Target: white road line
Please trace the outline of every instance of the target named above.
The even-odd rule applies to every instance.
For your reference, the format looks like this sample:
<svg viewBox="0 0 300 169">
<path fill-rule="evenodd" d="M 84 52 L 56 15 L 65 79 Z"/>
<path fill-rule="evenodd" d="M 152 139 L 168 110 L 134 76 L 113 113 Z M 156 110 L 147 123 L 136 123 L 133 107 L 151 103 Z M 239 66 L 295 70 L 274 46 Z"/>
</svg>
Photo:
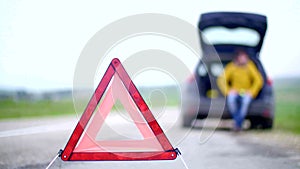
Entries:
<svg viewBox="0 0 300 169">
<path fill-rule="evenodd" d="M 70 130 L 74 128 L 75 126 L 74 122 L 65 122 L 67 123 L 63 123 L 51 125 L 46 125 L 30 127 L 18 129 L 4 131 L 0 131 L 0 138 L 16 136 L 28 135 L 35 134 L 44 133 L 48 132 L 61 131 Z"/>
</svg>

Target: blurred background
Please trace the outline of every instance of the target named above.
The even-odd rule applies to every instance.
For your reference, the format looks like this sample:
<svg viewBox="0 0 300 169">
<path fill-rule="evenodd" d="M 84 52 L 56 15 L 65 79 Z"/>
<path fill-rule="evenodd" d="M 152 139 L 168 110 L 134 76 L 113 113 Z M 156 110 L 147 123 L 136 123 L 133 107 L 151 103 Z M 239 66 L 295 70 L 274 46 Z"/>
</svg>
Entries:
<svg viewBox="0 0 300 169">
<path fill-rule="evenodd" d="M 300 134 L 299 111 L 299 95 L 300 89 L 296 88 L 300 85 L 300 51 L 298 45 L 298 41 L 300 25 L 300 3 L 296 1 L 247 1 L 243 2 L 237 1 L 228 1 L 224 2 L 214 1 L 192 1 L 188 3 L 180 2 L 172 3 L 171 1 L 144 3 L 138 1 L 120 2 L 92 2 L 88 3 L 68 1 L 51 1 L 46 2 L 34 1 L 10 1 L 2 0 L 0 7 L 0 100 L 0 115 L 1 119 L 10 118 L 17 118 L 35 116 L 44 116 L 58 114 L 67 114 L 73 112 L 72 98 L 73 77 L 79 55 L 88 40 L 101 28 L 114 21 L 127 16 L 142 13 L 161 13 L 175 16 L 196 26 L 201 13 L 216 11 L 232 11 L 253 12 L 268 16 L 268 28 L 261 54 L 261 59 L 267 73 L 274 82 L 277 103 L 275 128 L 284 129 L 295 132 Z M 141 43 L 148 48 L 153 48 L 153 44 L 165 46 L 166 50 L 175 49 L 177 53 L 184 52 L 184 49 L 180 49 L 175 45 L 166 41 L 160 42 L 154 37 L 147 37 L 143 39 L 135 39 L 116 49 L 119 53 L 112 51 L 111 55 L 116 56 L 121 55 L 128 55 L 128 51 L 138 51 L 139 47 L 134 46 Z M 154 71 L 135 77 L 135 83 L 139 86 L 153 87 L 158 86 L 166 86 L 167 93 L 171 93 L 173 81 L 165 75 Z M 193 72 L 197 63 L 193 58 L 186 55 L 181 58 Z M 170 104 L 175 104 L 179 102 L 178 97 L 169 97 L 173 98 Z M 103 75 L 99 74 L 98 80 Z M 288 124 L 285 120 L 291 120 Z M 42 108 L 47 105 L 47 109 Z M 153 91 L 144 89 L 144 91 Z"/>
</svg>

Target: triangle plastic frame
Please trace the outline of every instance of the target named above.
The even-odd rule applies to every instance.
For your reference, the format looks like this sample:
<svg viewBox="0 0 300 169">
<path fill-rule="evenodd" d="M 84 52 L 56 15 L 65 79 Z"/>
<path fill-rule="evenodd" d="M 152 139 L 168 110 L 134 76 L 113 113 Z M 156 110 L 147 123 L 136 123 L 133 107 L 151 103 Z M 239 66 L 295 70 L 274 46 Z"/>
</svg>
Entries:
<svg viewBox="0 0 300 169">
<path fill-rule="evenodd" d="M 118 58 L 114 58 L 111 62 L 103 77 L 100 82 L 90 100 L 87 106 L 69 140 L 66 146 L 61 155 L 61 159 L 64 161 L 121 161 L 144 160 L 172 160 L 176 159 L 177 155 L 177 150 L 173 148 L 173 147 L 166 136 L 156 120 L 151 111 L 138 91 L 136 87 L 131 79 L 125 70 Z M 73 152 L 95 110 L 107 88 L 111 80 L 115 73 L 117 74 L 134 102 L 156 138 L 160 144 L 163 150 L 161 151 L 132 152 L 77 152 Z"/>
</svg>

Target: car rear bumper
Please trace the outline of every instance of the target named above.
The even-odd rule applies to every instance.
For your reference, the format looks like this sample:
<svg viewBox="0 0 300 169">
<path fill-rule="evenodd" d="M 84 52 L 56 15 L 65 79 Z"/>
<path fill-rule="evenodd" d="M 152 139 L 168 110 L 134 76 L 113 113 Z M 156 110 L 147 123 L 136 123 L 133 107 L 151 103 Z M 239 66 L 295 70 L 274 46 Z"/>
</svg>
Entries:
<svg viewBox="0 0 300 169">
<path fill-rule="evenodd" d="M 194 100 L 194 101 L 191 99 L 183 104 L 183 110 L 185 114 L 184 115 L 186 116 L 198 118 L 218 118 L 227 119 L 231 118 L 231 114 L 229 113 L 225 98 L 211 99 L 202 97 L 198 100 Z M 249 118 L 254 116 L 265 117 L 263 118 L 273 119 L 274 115 L 274 101 L 270 99 L 260 99 L 258 100 L 253 100 L 250 105 L 248 111 L 246 118 Z"/>
</svg>

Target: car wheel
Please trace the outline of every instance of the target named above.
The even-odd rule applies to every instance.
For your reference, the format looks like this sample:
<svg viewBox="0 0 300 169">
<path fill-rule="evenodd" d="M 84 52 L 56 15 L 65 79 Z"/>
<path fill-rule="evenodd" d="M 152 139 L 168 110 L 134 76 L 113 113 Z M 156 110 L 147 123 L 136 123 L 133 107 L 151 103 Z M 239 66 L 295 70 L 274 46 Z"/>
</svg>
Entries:
<svg viewBox="0 0 300 169">
<path fill-rule="evenodd" d="M 250 129 L 271 129 L 273 126 L 273 119 L 269 119 L 263 118 L 253 117 L 255 118 L 251 118 L 249 119 L 251 124 L 250 125 Z"/>
<path fill-rule="evenodd" d="M 250 121 L 250 129 L 255 129 L 259 128 L 260 122 L 259 124 L 259 119 L 257 118 L 251 118 L 249 119 Z"/>
<path fill-rule="evenodd" d="M 273 126 L 273 119 L 264 119 L 262 122 L 262 128 L 265 129 L 271 129 Z"/>
<path fill-rule="evenodd" d="M 192 127 L 192 123 L 193 119 L 189 117 L 184 116 L 183 119 L 182 125 L 184 128 L 188 128 Z"/>
</svg>

